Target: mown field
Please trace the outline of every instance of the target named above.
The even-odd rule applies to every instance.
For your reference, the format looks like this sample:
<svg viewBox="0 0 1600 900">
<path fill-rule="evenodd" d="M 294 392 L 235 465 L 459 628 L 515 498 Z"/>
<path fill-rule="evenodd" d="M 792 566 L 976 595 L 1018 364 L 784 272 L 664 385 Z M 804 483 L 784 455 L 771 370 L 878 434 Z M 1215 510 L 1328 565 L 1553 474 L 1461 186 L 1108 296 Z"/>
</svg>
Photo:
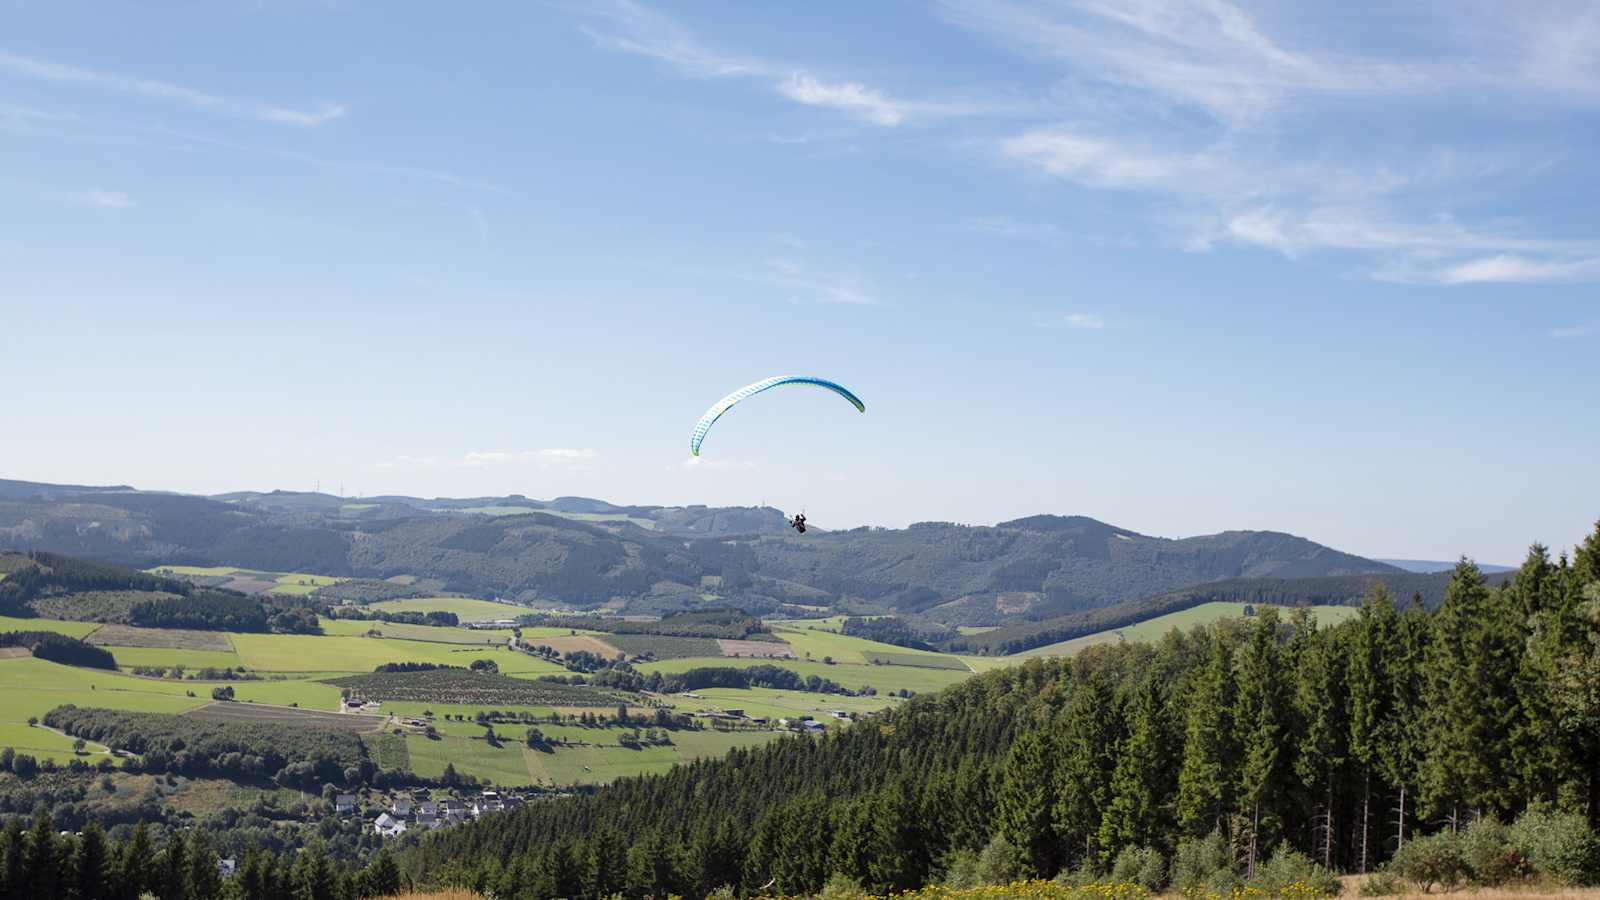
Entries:
<svg viewBox="0 0 1600 900">
<path fill-rule="evenodd" d="M 391 612 L 420 612 L 439 611 L 455 613 L 462 621 L 485 621 L 503 619 L 514 619 L 529 612 L 526 607 L 492 601 L 455 597 L 434 597 L 384 601 L 371 604 L 366 608 Z"/>
<path fill-rule="evenodd" d="M 1084 636 L 1070 640 L 1033 649 L 1019 655 L 1026 656 L 1051 656 L 1072 655 L 1086 647 L 1101 643 L 1115 643 L 1120 641 L 1157 642 L 1173 629 L 1185 630 L 1203 624 L 1210 624 L 1222 619 L 1244 617 L 1246 604 L 1227 602 L 1210 602 L 1185 610 L 1156 617 L 1133 625 Z M 1313 606 L 1308 608 L 1322 627 L 1335 625 L 1359 613 L 1355 607 L 1341 606 Z M 1286 622 L 1292 610 L 1280 609 L 1280 613 Z"/>
</svg>

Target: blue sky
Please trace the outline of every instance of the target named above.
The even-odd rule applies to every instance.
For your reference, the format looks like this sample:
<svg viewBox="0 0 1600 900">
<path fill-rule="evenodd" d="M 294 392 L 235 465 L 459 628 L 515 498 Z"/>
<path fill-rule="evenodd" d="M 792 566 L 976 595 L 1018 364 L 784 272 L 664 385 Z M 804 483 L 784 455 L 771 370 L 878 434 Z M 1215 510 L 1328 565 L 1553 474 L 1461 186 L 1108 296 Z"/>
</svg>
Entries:
<svg viewBox="0 0 1600 900">
<path fill-rule="evenodd" d="M 321 487 L 353 493 L 591 495 L 620 502 L 802 505 L 823 527 L 939 520 L 987 523 L 1036 512 L 1082 513 L 1147 533 L 1178 536 L 1236 528 L 1284 529 L 1363 554 L 1516 561 L 1530 540 L 1569 546 L 1599 517 L 1600 215 L 1592 157 L 1600 132 L 1600 9 L 1585 3 L 1233 4 L 1220 0 L 787 4 L 642 4 L 86 3 L 4 4 L 0 57 L 0 378 L 11 394 L 0 436 L 0 476 L 197 491 Z M 712 431 L 701 464 L 686 464 L 688 431 L 705 407 L 736 386 L 777 373 L 825 374 L 853 387 L 869 406 L 865 417 L 825 392 L 776 392 L 739 408 Z"/>
</svg>

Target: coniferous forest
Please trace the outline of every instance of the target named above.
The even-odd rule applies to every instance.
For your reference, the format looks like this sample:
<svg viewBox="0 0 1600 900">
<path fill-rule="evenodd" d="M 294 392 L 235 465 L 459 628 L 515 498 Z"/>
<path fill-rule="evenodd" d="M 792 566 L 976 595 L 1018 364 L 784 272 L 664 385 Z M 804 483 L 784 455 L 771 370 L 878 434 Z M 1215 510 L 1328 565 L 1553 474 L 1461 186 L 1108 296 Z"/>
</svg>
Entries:
<svg viewBox="0 0 1600 900">
<path fill-rule="evenodd" d="M 740 893 L 814 893 L 836 876 L 882 892 L 971 877 L 972 869 L 1045 878 L 1073 871 L 1091 878 L 1142 854 L 1189 865 L 1208 853 L 1228 877 L 1245 878 L 1287 852 L 1333 871 L 1370 872 L 1398 853 L 1443 852 L 1441 881 L 1451 881 L 1451 853 L 1434 835 L 1498 835 L 1487 856 L 1569 882 L 1594 879 L 1594 826 L 1600 815 L 1600 533 L 1600 526 L 1569 558 L 1534 545 L 1514 579 L 1492 588 L 1471 562 L 1460 562 L 1436 613 L 1375 586 L 1356 619 L 1320 630 L 1306 614 L 1265 609 L 1251 618 L 1169 635 L 1160 644 L 1096 647 L 1070 660 L 1042 660 L 996 671 L 821 739 L 795 738 L 619 783 L 590 796 L 534 804 L 500 818 L 427 836 L 401 863 L 418 883 L 463 884 L 504 897 L 703 896 L 724 886 Z M 1534 837 L 1505 850 L 1513 821 Z"/>
</svg>

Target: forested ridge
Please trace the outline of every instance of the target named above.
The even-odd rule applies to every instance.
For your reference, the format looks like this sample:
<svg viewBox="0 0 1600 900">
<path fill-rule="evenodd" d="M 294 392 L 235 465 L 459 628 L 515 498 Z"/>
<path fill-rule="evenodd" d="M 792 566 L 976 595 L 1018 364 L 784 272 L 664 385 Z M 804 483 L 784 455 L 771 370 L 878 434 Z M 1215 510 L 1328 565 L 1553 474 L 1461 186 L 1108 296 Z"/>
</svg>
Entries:
<svg viewBox="0 0 1600 900">
<path fill-rule="evenodd" d="M 1068 869 L 1105 870 L 1130 847 L 1180 856 L 1207 841 L 1226 849 L 1223 864 L 1245 876 L 1287 847 L 1336 870 L 1369 871 L 1411 841 L 1472 822 L 1565 811 L 1592 825 L 1600 812 L 1600 533 L 1600 526 L 1568 559 L 1535 546 L 1514 578 L 1494 588 L 1465 560 L 1454 571 L 1437 612 L 1394 601 L 1379 583 L 1355 620 L 1319 630 L 1303 611 L 1282 619 L 1274 612 L 1167 637 L 1161 644 L 1097 647 L 1075 658 L 999 670 L 819 740 L 794 738 L 650 777 L 626 779 L 591 796 L 534 804 L 497 819 L 427 836 L 403 862 L 418 878 L 493 888 L 502 897 L 702 895 L 724 884 L 747 894 L 767 886 L 788 896 L 817 891 L 834 874 L 880 890 L 909 889 L 950 875 L 979 855 L 1012 855 L 1020 872 L 1048 878 Z M 1587 832 L 1575 877 L 1593 878 L 1593 835 Z"/>
</svg>

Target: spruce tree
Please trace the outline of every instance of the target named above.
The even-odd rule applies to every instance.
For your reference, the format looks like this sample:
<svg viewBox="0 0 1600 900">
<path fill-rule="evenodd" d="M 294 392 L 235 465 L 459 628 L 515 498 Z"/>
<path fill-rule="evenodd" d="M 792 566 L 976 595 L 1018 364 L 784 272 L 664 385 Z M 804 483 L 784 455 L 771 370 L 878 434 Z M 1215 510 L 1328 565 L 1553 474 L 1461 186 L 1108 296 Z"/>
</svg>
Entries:
<svg viewBox="0 0 1600 900">
<path fill-rule="evenodd" d="M 0 834 L 0 870 L 0 896 L 8 900 L 23 900 L 27 897 L 25 869 L 25 837 L 20 821 L 13 819 L 6 823 Z"/>
<path fill-rule="evenodd" d="M 1121 728 L 1118 705 L 1107 675 L 1092 671 L 1078 679 L 1056 740 L 1058 750 L 1052 818 L 1056 833 L 1071 858 L 1093 865 L 1103 866 L 1108 862 L 1096 848 L 1102 816 L 1108 804 L 1111 778 L 1116 765 L 1116 750 Z"/>
<path fill-rule="evenodd" d="M 1264 859 L 1264 848 L 1272 846 L 1281 830 L 1280 812 L 1287 766 L 1284 750 L 1285 728 L 1284 684 L 1279 661 L 1277 612 L 1269 607 L 1262 613 L 1240 649 L 1236 663 L 1236 691 L 1233 712 L 1236 745 L 1243 751 L 1235 788 L 1239 812 L 1248 824 L 1242 837 L 1246 873 L 1253 876 L 1256 865 Z"/>
<path fill-rule="evenodd" d="M 100 900 L 105 897 L 110 864 L 110 856 L 103 831 L 97 822 L 91 821 L 85 825 L 78 842 L 75 869 L 76 878 L 75 895 L 80 900 Z"/>
<path fill-rule="evenodd" d="M 997 815 L 1000 832 L 1010 844 L 1018 850 L 1032 874 L 1044 878 L 1053 877 L 1060 868 L 1062 859 L 1052 820 L 1052 805 L 1056 748 L 1050 732 L 1042 728 L 1022 733 L 1013 744 L 1007 756 L 997 796 Z"/>
<path fill-rule="evenodd" d="M 1210 642 L 1210 655 L 1206 663 L 1192 674 L 1186 697 L 1185 739 L 1178 779 L 1177 813 L 1180 827 L 1184 834 L 1197 837 L 1222 828 L 1229 801 L 1230 772 L 1228 762 L 1232 755 L 1231 717 L 1232 691 L 1231 654 L 1225 640 L 1216 635 Z"/>
<path fill-rule="evenodd" d="M 188 850 L 190 895 L 196 899 L 220 897 L 222 884 L 218 864 L 218 857 L 211 847 L 202 829 L 196 829 L 191 833 Z"/>
<path fill-rule="evenodd" d="M 1379 580 L 1370 588 L 1356 620 L 1350 628 L 1351 637 L 1346 643 L 1348 746 L 1360 779 L 1361 793 L 1357 835 L 1358 871 L 1365 873 L 1375 858 L 1376 846 L 1373 840 L 1372 780 L 1380 766 L 1394 713 L 1390 674 L 1396 652 L 1395 646 L 1398 617 L 1386 586 Z"/>
<path fill-rule="evenodd" d="M 48 813 L 42 805 L 36 811 L 25 842 L 23 870 L 26 889 L 23 895 L 30 898 L 55 898 L 59 889 L 59 868 L 61 860 L 56 832 Z"/>
<path fill-rule="evenodd" d="M 1168 806 L 1174 788 L 1169 740 L 1164 727 L 1163 699 L 1155 677 L 1147 675 L 1135 685 L 1124 705 L 1126 710 L 1126 733 L 1117 744 L 1116 763 L 1110 783 L 1109 800 L 1101 820 L 1098 842 L 1103 852 L 1113 857 L 1125 847 L 1149 847 L 1164 843 L 1170 833 L 1170 813 Z"/>
<path fill-rule="evenodd" d="M 1292 700 L 1295 731 L 1293 769 L 1307 810 L 1320 810 L 1312 819 L 1311 844 L 1324 867 L 1331 869 L 1335 866 L 1336 840 L 1340 823 L 1335 818 L 1340 787 L 1339 774 L 1346 760 L 1349 726 L 1345 718 L 1345 672 L 1343 664 L 1347 657 L 1335 632 L 1313 631 L 1303 641 L 1296 654 L 1295 684 Z"/>
<path fill-rule="evenodd" d="M 168 840 L 161 853 L 157 863 L 158 893 L 159 900 L 190 900 L 191 896 L 189 886 L 190 870 L 186 845 L 181 836 L 174 834 Z"/>
<path fill-rule="evenodd" d="M 135 826 L 129 838 L 122 846 L 118 858 L 118 872 L 115 889 L 118 900 L 137 900 L 141 894 L 158 888 L 154 859 L 155 853 L 146 822 L 140 821 Z"/>
</svg>

